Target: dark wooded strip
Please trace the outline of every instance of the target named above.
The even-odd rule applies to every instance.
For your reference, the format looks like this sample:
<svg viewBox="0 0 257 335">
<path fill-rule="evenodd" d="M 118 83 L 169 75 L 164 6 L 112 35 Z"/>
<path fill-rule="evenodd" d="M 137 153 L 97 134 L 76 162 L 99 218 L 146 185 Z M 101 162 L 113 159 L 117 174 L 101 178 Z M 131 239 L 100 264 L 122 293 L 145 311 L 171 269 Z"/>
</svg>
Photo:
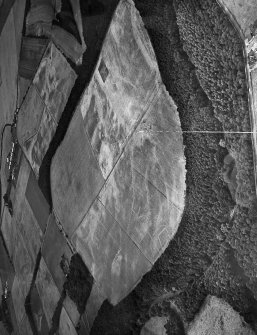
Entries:
<svg viewBox="0 0 257 335">
<path fill-rule="evenodd" d="M 7 18 L 13 5 L 15 1 L 16 0 L 0 0 L 0 36 Z"/>
</svg>

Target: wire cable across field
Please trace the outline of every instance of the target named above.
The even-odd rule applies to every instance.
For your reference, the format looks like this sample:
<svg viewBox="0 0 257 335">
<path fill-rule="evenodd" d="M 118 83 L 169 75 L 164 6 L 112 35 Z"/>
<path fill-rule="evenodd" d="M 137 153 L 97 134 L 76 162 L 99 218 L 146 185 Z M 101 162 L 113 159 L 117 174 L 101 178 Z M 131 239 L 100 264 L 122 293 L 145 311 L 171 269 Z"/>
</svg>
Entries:
<svg viewBox="0 0 257 335">
<path fill-rule="evenodd" d="M 148 132 L 159 133 L 197 133 L 222 134 L 255 134 L 256 132 L 248 131 L 250 132 L 244 131 L 221 131 L 197 130 L 184 130 L 180 131 L 158 130 L 147 129 L 143 129 L 136 132 L 139 133 L 144 133 Z"/>
</svg>

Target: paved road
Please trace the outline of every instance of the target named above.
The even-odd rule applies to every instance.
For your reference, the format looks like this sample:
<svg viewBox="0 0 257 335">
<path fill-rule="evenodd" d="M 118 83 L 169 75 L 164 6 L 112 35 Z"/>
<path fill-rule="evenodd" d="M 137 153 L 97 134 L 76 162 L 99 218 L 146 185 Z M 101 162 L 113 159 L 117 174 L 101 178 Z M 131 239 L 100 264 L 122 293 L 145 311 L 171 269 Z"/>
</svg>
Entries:
<svg viewBox="0 0 257 335">
<path fill-rule="evenodd" d="M 246 37 L 247 28 L 240 25 L 238 19 L 231 10 L 227 6 L 226 0 L 217 0 L 217 2 L 229 17 L 232 24 L 239 33 L 244 45 L 243 49 L 245 61 L 246 66 L 245 67 L 246 76 L 247 80 L 248 96 L 249 107 L 251 127 L 252 133 L 252 142 L 254 165 L 254 174 L 256 194 L 257 194 L 257 90 L 253 89 L 253 84 L 257 79 L 257 73 L 255 68 L 250 69 L 248 61 L 249 43 Z M 257 18 L 257 5 L 253 6 L 254 1 L 252 5 L 247 2 L 243 6 L 252 6 L 256 13 L 255 18 Z M 242 16 L 243 14 L 239 12 L 234 13 Z M 250 22 L 247 23 L 250 25 Z M 256 46 L 257 48 L 257 41 Z"/>
</svg>

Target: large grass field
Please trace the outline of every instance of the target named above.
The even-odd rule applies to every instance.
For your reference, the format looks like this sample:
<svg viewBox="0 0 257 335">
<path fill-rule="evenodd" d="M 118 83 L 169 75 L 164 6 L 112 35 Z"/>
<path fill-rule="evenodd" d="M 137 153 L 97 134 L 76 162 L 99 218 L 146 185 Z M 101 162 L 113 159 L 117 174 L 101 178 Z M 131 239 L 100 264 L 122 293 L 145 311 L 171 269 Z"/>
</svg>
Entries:
<svg viewBox="0 0 257 335">
<path fill-rule="evenodd" d="M 224 298 L 254 326 L 256 317 L 255 274 L 257 269 L 254 259 L 256 247 L 255 235 L 256 225 L 256 201 L 253 170 L 252 146 L 250 134 L 233 134 L 234 131 L 250 131 L 250 122 L 243 52 L 243 42 L 226 15 L 214 0 L 202 1 L 152 1 L 138 0 L 136 3 L 152 41 L 164 83 L 178 107 L 183 130 L 205 130 L 222 132 L 214 134 L 188 133 L 183 135 L 187 165 L 187 181 L 186 208 L 177 234 L 159 260 L 132 293 L 122 302 L 113 308 L 106 302 L 102 307 L 95 322 L 92 333 L 123 334 L 137 333 L 149 316 L 172 315 L 168 301 L 163 301 L 151 309 L 151 303 L 155 298 L 175 289 L 182 292 L 172 301 L 179 307 L 186 322 L 190 323 L 208 293 Z M 227 181 L 224 177 L 224 159 L 228 153 L 232 153 L 237 171 L 235 195 L 230 193 Z M 176 328 L 176 319 L 171 317 L 171 322 Z M 219 144 L 225 142 L 225 147 Z"/>
</svg>

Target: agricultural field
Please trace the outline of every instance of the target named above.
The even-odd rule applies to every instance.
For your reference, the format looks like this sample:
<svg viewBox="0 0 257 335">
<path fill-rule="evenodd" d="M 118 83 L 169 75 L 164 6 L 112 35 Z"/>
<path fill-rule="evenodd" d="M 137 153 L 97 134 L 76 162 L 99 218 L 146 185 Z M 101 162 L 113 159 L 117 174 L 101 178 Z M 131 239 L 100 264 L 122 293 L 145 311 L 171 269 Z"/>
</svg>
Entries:
<svg viewBox="0 0 257 335">
<path fill-rule="evenodd" d="M 211 294 L 221 297 L 230 303 L 254 327 L 256 317 L 255 284 L 255 263 L 253 255 L 256 249 L 254 234 L 256 227 L 256 195 L 254 175 L 247 79 L 245 70 L 244 45 L 237 30 L 233 27 L 228 17 L 215 1 L 176 1 L 156 2 L 136 1 L 136 5 L 142 16 L 155 50 L 163 81 L 178 107 L 183 130 L 195 130 L 214 131 L 214 133 L 184 133 L 185 154 L 187 162 L 187 185 L 186 206 L 178 232 L 152 270 L 123 302 L 113 308 L 106 302 L 100 310 L 92 331 L 94 335 L 108 328 L 110 334 L 115 333 L 114 329 L 120 328 L 115 334 L 129 334 L 132 329 L 140 329 L 146 320 L 153 316 L 166 316 L 172 313 L 169 302 L 164 300 L 154 307 L 150 308 L 152 300 L 175 289 L 182 292 L 172 300 L 178 306 L 185 321 L 190 322 L 200 307 L 206 295 Z M 230 167 L 225 166 L 224 158 L 232 155 Z M 132 308 L 138 312 L 131 313 Z M 119 321 L 114 317 L 120 315 Z M 246 134 L 236 134 L 241 131 Z"/>
<path fill-rule="evenodd" d="M 105 0 L 80 3 L 80 12 L 73 21 L 67 13 L 75 12 L 68 0 L 54 2 L 58 13 L 53 23 L 55 30 L 67 29 L 70 43 L 83 49 L 83 59 L 78 57 L 82 49 L 61 48 L 62 34 L 53 36 L 51 41 L 45 41 L 46 48 L 33 75 L 19 62 L 21 39 L 27 29 L 26 42 L 38 31 L 33 24 L 24 26 L 24 19 L 32 7 L 24 0 L 17 0 L 0 35 L 0 45 L 6 45 L 6 49 L 0 48 L 0 94 L 1 126 L 12 121 L 16 105 L 27 90 L 18 118 L 17 135 L 20 146 L 17 177 L 10 195 L 13 207 L 12 217 L 6 206 L 2 219 L 0 252 L 5 255 L 0 280 L 10 282 L 10 308 L 15 335 L 42 334 L 144 335 L 155 329 L 156 334 L 206 334 L 216 329 L 217 333 L 223 330 L 250 335 L 257 331 L 257 238 L 256 155 L 255 116 L 257 96 L 256 86 L 257 70 L 255 23 L 257 6 L 253 0 L 246 4 L 240 0 Z M 4 140 L 2 163 L 11 147 L 11 134 L 7 131 Z M 2 189 L 6 190 L 7 172 L 2 164 Z M 32 76 L 29 88 L 27 79 L 21 75 Z M 3 276 L 5 266 L 9 275 Z M 18 68 L 21 76 L 17 84 Z"/>
</svg>

